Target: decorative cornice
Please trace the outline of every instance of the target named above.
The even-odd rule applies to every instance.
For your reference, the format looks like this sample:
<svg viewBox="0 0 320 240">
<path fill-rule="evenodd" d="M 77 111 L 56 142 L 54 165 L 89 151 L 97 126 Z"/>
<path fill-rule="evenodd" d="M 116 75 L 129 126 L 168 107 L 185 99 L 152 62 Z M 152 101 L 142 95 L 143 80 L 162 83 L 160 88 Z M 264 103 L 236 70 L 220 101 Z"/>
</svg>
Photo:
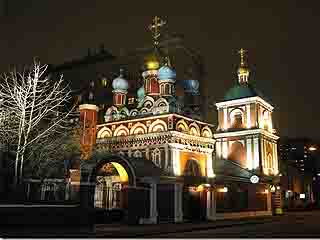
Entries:
<svg viewBox="0 0 320 240">
<path fill-rule="evenodd" d="M 215 126 L 212 124 L 208 123 L 197 120 L 190 118 L 184 116 L 179 114 L 173 113 L 166 113 L 168 114 L 155 115 L 147 117 L 144 117 L 142 116 L 138 118 L 131 119 L 119 120 L 111 121 L 106 123 L 100 124 L 97 125 L 98 128 L 105 126 L 108 126 L 118 124 L 134 122 L 137 122 L 145 120 L 150 120 L 154 119 L 165 118 L 174 116 L 175 117 L 184 119 L 189 121 L 198 123 L 199 124 L 208 126 L 213 128 Z"/>
<path fill-rule="evenodd" d="M 260 103 L 268 109 L 268 110 L 273 111 L 274 107 L 266 101 L 260 97 L 258 96 L 254 97 L 251 97 L 238 99 L 221 102 L 215 104 L 217 108 L 221 108 L 225 107 L 236 106 L 244 104 L 253 103 Z"/>
<path fill-rule="evenodd" d="M 280 137 L 267 131 L 263 129 L 255 129 L 251 130 L 247 130 L 237 131 L 228 132 L 218 133 L 214 134 L 214 138 L 223 138 L 230 137 L 243 136 L 256 134 L 260 134 L 268 137 L 274 140 L 278 140 Z"/>
<path fill-rule="evenodd" d="M 96 105 L 92 104 L 81 104 L 80 106 L 79 104 L 79 108 L 80 112 L 82 110 L 94 110 L 98 112 L 99 110 L 99 109 Z"/>
</svg>

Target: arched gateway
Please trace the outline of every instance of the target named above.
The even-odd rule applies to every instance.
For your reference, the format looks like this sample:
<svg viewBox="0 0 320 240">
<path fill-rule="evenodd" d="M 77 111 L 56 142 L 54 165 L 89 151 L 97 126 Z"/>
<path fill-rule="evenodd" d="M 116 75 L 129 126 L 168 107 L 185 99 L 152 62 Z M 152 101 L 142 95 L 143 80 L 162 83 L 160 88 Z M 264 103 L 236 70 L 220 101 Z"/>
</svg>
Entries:
<svg viewBox="0 0 320 240">
<path fill-rule="evenodd" d="M 109 210 L 114 209 L 121 209 L 128 214 L 128 218 L 132 217 L 134 222 L 138 219 L 147 219 L 156 218 L 155 209 L 153 209 L 152 202 L 155 201 L 155 186 L 161 174 L 161 170 L 155 166 L 152 161 L 142 158 L 127 157 L 115 154 L 111 154 L 106 152 L 95 152 L 89 160 L 84 161 L 81 165 L 81 205 L 86 208 L 100 208 Z"/>
</svg>

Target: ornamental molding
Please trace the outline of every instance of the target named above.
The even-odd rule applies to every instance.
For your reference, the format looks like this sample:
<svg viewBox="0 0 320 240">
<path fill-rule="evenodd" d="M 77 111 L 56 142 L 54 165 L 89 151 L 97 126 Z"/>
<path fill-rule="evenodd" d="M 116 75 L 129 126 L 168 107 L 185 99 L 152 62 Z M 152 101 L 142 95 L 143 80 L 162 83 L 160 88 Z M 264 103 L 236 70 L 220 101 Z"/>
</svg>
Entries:
<svg viewBox="0 0 320 240">
<path fill-rule="evenodd" d="M 263 129 L 255 129 L 251 130 L 245 130 L 229 132 L 219 133 L 214 134 L 214 138 L 224 138 L 240 136 L 251 135 L 260 135 L 268 137 L 274 140 L 278 140 L 280 137 L 267 131 Z"/>
<path fill-rule="evenodd" d="M 170 143 L 175 143 L 180 144 L 185 147 L 189 146 L 194 147 L 198 147 L 206 149 L 214 149 L 215 140 L 210 138 L 201 137 L 193 136 L 175 131 L 167 131 L 165 132 L 160 132 L 143 134 L 139 135 L 119 136 L 112 137 L 108 138 L 98 139 L 96 144 L 98 148 L 101 148 L 101 145 L 105 146 L 105 148 L 118 150 L 123 149 L 130 149 L 134 148 L 136 149 L 141 148 L 145 148 L 149 146 L 159 146 Z"/>
<path fill-rule="evenodd" d="M 266 101 L 260 97 L 256 96 L 257 97 L 251 97 L 239 99 L 227 101 L 221 102 L 215 104 L 218 109 L 220 108 L 231 107 L 247 104 L 252 103 L 259 103 L 266 107 L 268 110 L 272 112 L 274 108 L 273 106 Z"/>
</svg>

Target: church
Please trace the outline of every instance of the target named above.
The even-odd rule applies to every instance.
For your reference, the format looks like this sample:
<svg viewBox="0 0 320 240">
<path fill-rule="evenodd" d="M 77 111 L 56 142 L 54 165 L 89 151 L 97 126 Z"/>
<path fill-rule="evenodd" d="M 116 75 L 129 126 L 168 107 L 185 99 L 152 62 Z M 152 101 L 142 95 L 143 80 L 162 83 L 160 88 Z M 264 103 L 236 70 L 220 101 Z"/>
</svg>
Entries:
<svg viewBox="0 0 320 240">
<path fill-rule="evenodd" d="M 218 127 L 201 119 L 200 108 L 193 107 L 200 101 L 199 80 L 177 80 L 177 75 L 168 53 L 162 50 L 159 44 L 161 39 L 161 28 L 167 23 L 156 16 L 149 28 L 152 33 L 154 49 L 148 56 L 142 67 L 141 78 L 143 82 L 134 95 L 129 93 L 130 87 L 124 70 L 119 68 L 119 75 L 112 82 L 112 102 L 105 102 L 106 108 L 102 109 L 95 103 L 93 95 L 86 98 L 79 106 L 81 126 L 83 130 L 81 137 L 81 165 L 76 169 L 71 169 L 70 176 L 73 185 L 77 185 L 80 193 L 81 205 L 87 208 L 104 209 L 108 210 L 120 209 L 133 221 L 143 224 L 165 222 L 181 222 L 187 220 L 212 220 L 256 216 L 270 215 L 281 210 L 277 145 L 278 137 L 272 123 L 273 106 L 250 82 L 250 70 L 247 60 L 247 52 L 243 49 L 239 50 L 240 62 L 237 73 L 238 77 L 236 84 L 226 93 L 224 98 L 215 104 L 218 114 Z M 183 91 L 183 95 L 177 93 L 178 89 Z"/>
</svg>

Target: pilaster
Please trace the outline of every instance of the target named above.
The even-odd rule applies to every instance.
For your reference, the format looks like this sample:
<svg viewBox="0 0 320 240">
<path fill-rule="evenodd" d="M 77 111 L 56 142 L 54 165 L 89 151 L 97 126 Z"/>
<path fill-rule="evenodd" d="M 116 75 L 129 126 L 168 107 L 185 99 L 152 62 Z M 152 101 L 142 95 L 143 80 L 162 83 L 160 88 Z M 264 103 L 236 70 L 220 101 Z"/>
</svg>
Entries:
<svg viewBox="0 0 320 240">
<path fill-rule="evenodd" d="M 174 222 L 182 222 L 183 220 L 183 214 L 182 201 L 183 187 L 182 183 L 175 183 L 174 186 Z"/>
</svg>

